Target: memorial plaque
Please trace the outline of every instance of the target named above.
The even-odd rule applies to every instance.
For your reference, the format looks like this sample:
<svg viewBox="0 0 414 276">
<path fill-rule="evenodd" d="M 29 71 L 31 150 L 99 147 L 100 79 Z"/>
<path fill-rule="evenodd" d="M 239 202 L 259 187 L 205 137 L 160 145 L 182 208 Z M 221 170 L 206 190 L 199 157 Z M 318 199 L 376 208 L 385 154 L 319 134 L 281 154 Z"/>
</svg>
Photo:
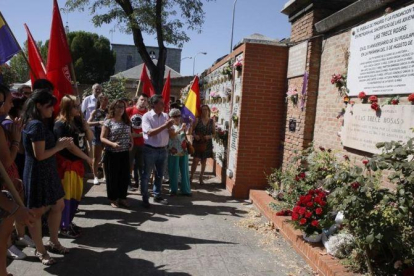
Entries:
<svg viewBox="0 0 414 276">
<path fill-rule="evenodd" d="M 376 148 L 376 143 L 382 142 L 399 141 L 405 142 L 414 136 L 412 131 L 410 128 L 414 127 L 414 105 L 386 105 L 381 108 L 381 112 L 376 112 L 372 110 L 369 104 L 358 104 L 353 106 L 349 105 L 346 111 L 344 121 L 344 126 L 341 133 L 342 142 L 344 146 L 372 153 L 379 153 L 382 151 Z"/>
<path fill-rule="evenodd" d="M 290 48 L 289 51 L 288 71 L 287 76 L 289 78 L 304 75 L 306 67 L 307 53 L 308 44 L 307 42 L 303 42 Z"/>
<path fill-rule="evenodd" d="M 374 94 L 378 95 L 393 94 L 405 94 L 412 93 L 414 84 L 414 4 L 407 7 L 368 22 L 352 29 L 351 36 L 350 57 L 349 61 L 347 85 L 350 91 L 350 96 L 356 96 L 359 92 L 364 91 L 367 95 Z"/>
</svg>

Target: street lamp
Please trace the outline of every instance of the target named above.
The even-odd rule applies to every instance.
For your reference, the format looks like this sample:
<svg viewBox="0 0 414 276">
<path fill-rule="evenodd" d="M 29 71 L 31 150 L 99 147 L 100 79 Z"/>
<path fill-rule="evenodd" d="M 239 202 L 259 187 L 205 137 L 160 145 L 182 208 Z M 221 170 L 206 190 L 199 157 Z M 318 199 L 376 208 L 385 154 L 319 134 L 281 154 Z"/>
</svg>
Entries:
<svg viewBox="0 0 414 276">
<path fill-rule="evenodd" d="M 231 35 L 231 39 L 230 54 L 233 50 L 233 39 L 234 27 L 235 13 L 235 9 L 237 1 L 237 0 L 234 1 L 233 10 L 232 22 Z"/>
<path fill-rule="evenodd" d="M 187 59 L 192 59 L 192 57 L 185 57 L 181 59 L 181 61 Z"/>
<path fill-rule="evenodd" d="M 200 52 L 196 54 L 193 58 L 193 75 L 195 75 L 195 66 L 196 56 L 200 54 L 206 55 L 208 53 L 206 52 Z"/>
</svg>

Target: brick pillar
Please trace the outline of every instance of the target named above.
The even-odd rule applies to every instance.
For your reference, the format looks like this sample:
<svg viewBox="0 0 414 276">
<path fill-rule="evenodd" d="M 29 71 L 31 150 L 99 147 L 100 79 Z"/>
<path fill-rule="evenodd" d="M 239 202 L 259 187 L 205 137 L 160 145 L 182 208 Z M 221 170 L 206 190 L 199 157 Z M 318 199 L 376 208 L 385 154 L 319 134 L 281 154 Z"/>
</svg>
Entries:
<svg viewBox="0 0 414 276">
<path fill-rule="evenodd" d="M 270 174 L 271 168 L 281 167 L 281 160 L 285 115 L 285 108 L 284 97 L 286 89 L 286 79 L 288 55 L 288 47 L 280 46 L 246 43 L 245 50 L 243 72 L 242 95 L 240 103 L 239 136 L 237 158 L 237 169 L 234 184 L 227 182 L 227 189 L 231 191 L 232 195 L 237 198 L 248 198 L 250 188 L 263 189 L 267 187 L 266 174 Z"/>
<path fill-rule="evenodd" d="M 293 105 L 292 101 L 288 101 L 286 117 L 286 133 L 284 143 L 283 162 L 283 166 L 288 165 L 296 151 L 304 149 L 312 142 L 314 129 L 318 88 L 320 64 L 322 48 L 322 37 L 313 37 L 317 34 L 314 28 L 314 24 L 326 16 L 326 12 L 313 9 L 292 21 L 291 37 L 290 42 L 293 44 L 308 40 L 308 48 L 306 66 L 306 71 L 308 75 L 307 87 L 305 99 L 304 108 L 301 108 L 302 95 L 301 94 L 304 83 L 304 77 L 301 76 L 288 79 L 288 87 L 297 89 L 299 93 L 299 99 L 297 105 Z M 296 131 L 293 132 L 289 131 L 289 120 L 292 118 L 296 119 L 297 124 Z"/>
</svg>

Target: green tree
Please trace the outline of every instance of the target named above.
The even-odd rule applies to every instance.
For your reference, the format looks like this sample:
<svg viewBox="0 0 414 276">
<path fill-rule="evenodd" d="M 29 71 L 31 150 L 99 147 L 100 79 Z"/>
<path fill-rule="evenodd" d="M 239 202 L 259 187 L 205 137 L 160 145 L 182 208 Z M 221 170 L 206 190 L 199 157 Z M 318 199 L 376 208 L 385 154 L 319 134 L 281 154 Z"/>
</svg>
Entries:
<svg viewBox="0 0 414 276">
<path fill-rule="evenodd" d="M 71 32 L 67 34 L 68 41 L 72 56 L 76 76 L 79 83 L 86 84 L 101 83 L 108 80 L 110 76 L 114 73 L 114 67 L 116 59 L 114 53 L 110 48 L 110 43 L 108 39 L 93 33 L 79 31 L 77 32 Z M 26 82 L 29 78 L 29 69 L 27 64 L 22 55 L 18 54 L 13 57 L 10 64 L 14 72 L 16 72 L 18 82 Z M 37 42 L 38 48 L 42 56 L 45 65 L 46 67 L 49 40 L 48 40 L 43 44 L 41 41 Z M 22 50 L 27 54 L 27 40 Z"/>
<path fill-rule="evenodd" d="M 30 79 L 29 72 L 29 68 L 26 61 L 23 56 L 22 54 L 16 54 L 10 61 L 10 65 L 12 69 L 15 73 L 16 77 L 15 81 L 23 83 L 29 80 Z M 44 62 L 46 62 L 47 52 L 47 48 L 43 43 L 42 41 L 38 41 L 37 44 L 39 50 Z M 26 56 L 27 58 L 27 40 L 24 44 L 23 49 L 22 49 Z"/>
<path fill-rule="evenodd" d="M 15 71 L 8 65 L 6 64 L 2 64 L 4 65 L 0 65 L 0 83 L 9 87 L 15 82 L 17 81 L 17 75 Z"/>
<path fill-rule="evenodd" d="M 115 21 L 120 30 L 133 34 L 134 43 L 142 59 L 149 69 L 153 85 L 157 93 L 161 94 L 163 86 L 165 66 L 167 55 L 167 49 L 164 43 L 182 47 L 184 43 L 190 40 L 184 29 L 200 31 L 204 21 L 205 14 L 203 10 L 203 2 L 208 2 L 214 0 L 153 0 L 155 1 L 144 0 L 67 0 L 66 5 L 71 11 L 78 10 L 82 11 L 86 8 L 89 8 L 94 25 L 98 27 L 104 24 L 108 24 Z M 146 48 L 143 37 L 143 33 L 156 36 L 159 52 L 158 59 L 158 63 L 154 64 Z"/>
<path fill-rule="evenodd" d="M 114 52 L 110 49 L 110 43 L 108 39 L 102 36 L 92 33 L 80 31 L 67 33 L 68 41 L 70 47 L 76 76 L 79 83 L 86 84 L 101 83 L 108 80 L 114 72 L 114 67 L 116 60 Z"/>
</svg>

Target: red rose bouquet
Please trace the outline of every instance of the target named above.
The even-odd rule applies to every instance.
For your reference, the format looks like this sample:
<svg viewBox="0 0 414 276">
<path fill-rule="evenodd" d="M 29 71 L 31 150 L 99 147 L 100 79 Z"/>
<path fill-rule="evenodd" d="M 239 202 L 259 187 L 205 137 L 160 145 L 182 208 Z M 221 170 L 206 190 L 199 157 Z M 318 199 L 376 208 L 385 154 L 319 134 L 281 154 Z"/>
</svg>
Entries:
<svg viewBox="0 0 414 276">
<path fill-rule="evenodd" d="M 322 226 L 325 225 L 325 221 L 327 216 L 327 200 L 326 198 L 327 194 L 323 191 L 319 189 L 310 189 L 307 194 L 300 197 L 296 205 L 292 211 L 292 220 L 295 225 L 297 229 L 300 229 L 304 232 L 309 235 L 322 232 Z"/>
</svg>

